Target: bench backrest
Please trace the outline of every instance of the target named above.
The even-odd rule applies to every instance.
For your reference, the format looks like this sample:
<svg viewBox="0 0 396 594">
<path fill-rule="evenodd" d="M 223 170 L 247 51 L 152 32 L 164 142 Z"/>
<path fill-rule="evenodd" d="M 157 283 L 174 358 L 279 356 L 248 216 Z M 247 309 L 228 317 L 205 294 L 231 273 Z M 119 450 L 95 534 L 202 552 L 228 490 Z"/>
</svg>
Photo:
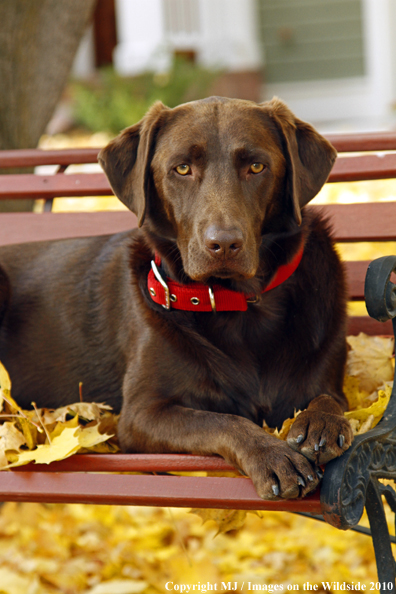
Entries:
<svg viewBox="0 0 396 594">
<path fill-rule="evenodd" d="M 24 198 L 45 199 L 48 208 L 56 197 L 110 196 L 112 192 L 104 173 L 67 173 L 69 165 L 96 163 L 99 149 L 84 149 L 50 150 L 30 149 L 26 150 L 0 151 L 0 169 L 29 167 L 44 165 L 58 165 L 57 173 L 52 175 L 19 174 L 0 175 L 0 199 L 20 199 Z M 0 213 L 0 245 L 51 239 L 91 236 L 120 232 L 135 227 L 137 223 L 135 215 L 125 210 L 87 213 L 53 213 L 46 207 L 47 213 Z M 327 136 L 338 151 L 339 155 L 329 179 L 329 183 L 396 178 L 396 142 L 396 133 L 363 134 Z M 321 210 L 330 219 L 337 242 L 396 241 L 396 202 L 312 206 Z M 364 282 L 368 261 L 346 262 L 350 300 L 364 300 Z M 363 331 L 369 334 L 392 334 L 390 323 L 382 324 L 366 316 L 350 317 L 349 333 L 356 334 Z"/>
</svg>

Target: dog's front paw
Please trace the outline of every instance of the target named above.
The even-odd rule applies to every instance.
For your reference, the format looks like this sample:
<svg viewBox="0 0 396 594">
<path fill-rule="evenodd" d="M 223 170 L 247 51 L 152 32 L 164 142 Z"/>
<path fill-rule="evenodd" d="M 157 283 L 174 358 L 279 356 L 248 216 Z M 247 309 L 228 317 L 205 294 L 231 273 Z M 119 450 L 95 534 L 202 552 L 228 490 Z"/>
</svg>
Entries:
<svg viewBox="0 0 396 594">
<path fill-rule="evenodd" d="M 299 414 L 291 428 L 287 438 L 287 444 L 294 450 L 304 455 L 305 457 L 319 465 L 324 464 L 339 456 L 350 447 L 353 439 L 352 429 L 348 420 L 341 414 L 330 412 L 326 412 L 319 410 L 310 410 L 308 409 Z"/>
<path fill-rule="evenodd" d="M 249 460 L 245 467 L 247 473 L 252 480 L 258 494 L 263 500 L 293 499 L 304 496 L 317 487 L 320 477 L 315 468 L 305 457 L 298 453 L 291 451 L 285 442 L 275 440 L 280 443 L 274 443 L 267 447 L 257 449 L 249 456 Z"/>
</svg>

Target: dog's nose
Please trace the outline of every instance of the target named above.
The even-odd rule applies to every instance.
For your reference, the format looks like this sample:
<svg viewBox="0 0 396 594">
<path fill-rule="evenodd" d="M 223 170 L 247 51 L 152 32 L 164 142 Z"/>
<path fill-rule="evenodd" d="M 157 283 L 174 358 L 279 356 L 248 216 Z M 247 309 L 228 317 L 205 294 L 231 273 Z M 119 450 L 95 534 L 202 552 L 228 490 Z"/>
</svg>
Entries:
<svg viewBox="0 0 396 594">
<path fill-rule="evenodd" d="M 237 256 L 243 245 L 243 235 L 241 230 L 237 228 L 230 228 L 228 229 L 222 228 L 212 225 L 207 228 L 205 235 L 205 244 L 206 248 L 213 257 L 225 257 L 227 258 Z"/>
</svg>

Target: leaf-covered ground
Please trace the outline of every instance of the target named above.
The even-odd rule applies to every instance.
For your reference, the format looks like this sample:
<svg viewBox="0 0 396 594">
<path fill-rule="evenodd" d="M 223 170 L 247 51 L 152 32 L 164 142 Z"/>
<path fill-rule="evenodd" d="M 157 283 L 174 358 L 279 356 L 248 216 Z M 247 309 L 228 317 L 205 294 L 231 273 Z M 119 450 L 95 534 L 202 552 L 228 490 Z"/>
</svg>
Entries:
<svg viewBox="0 0 396 594">
<path fill-rule="evenodd" d="M 248 582 L 261 585 L 282 584 L 285 591 L 288 584 L 298 585 L 301 591 L 306 580 L 321 587 L 321 581 L 362 582 L 369 589 L 371 581 L 377 581 L 371 538 L 352 532 L 342 533 L 328 525 L 288 513 L 266 512 L 261 519 L 249 513 L 244 527 L 240 531 L 214 536 L 217 530 L 209 523 L 203 525 L 198 517 L 178 509 L 169 509 L 75 505 L 51 505 L 6 503 L 0 511 L 0 592 L 8 594 L 73 594 L 77 593 L 94 594 L 165 593 L 167 581 L 176 584 L 217 584 L 220 591 L 222 582 L 238 582 L 238 592 L 246 590 Z"/>
</svg>

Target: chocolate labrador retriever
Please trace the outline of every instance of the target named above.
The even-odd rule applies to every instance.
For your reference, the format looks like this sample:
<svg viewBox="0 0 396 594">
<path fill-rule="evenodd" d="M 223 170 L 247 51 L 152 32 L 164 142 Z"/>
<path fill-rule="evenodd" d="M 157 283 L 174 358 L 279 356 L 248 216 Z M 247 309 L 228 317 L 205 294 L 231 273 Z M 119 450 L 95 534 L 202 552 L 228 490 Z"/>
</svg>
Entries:
<svg viewBox="0 0 396 594">
<path fill-rule="evenodd" d="M 125 452 L 188 452 L 198 454 L 218 454 L 252 478 L 259 495 L 264 499 L 301 497 L 316 487 L 320 476 L 317 466 L 339 455 L 351 445 L 352 432 L 342 413 L 347 406 L 341 386 L 346 355 L 344 274 L 324 220 L 303 207 L 318 193 L 328 176 L 337 155 L 333 147 L 308 124 L 298 120 L 278 98 L 263 104 L 215 97 L 170 109 L 157 102 L 139 123 L 125 130 L 102 151 L 98 157 L 118 198 L 136 214 L 141 228 L 118 235 L 11 246 L 0 248 L 0 313 L 0 358 L 11 374 L 14 398 L 22 405 L 58 406 L 78 400 L 78 384 L 82 381 L 85 400 L 106 401 L 121 412 L 118 439 Z M 303 408 L 284 443 L 262 430 L 263 421 L 274 428 Z"/>
</svg>

